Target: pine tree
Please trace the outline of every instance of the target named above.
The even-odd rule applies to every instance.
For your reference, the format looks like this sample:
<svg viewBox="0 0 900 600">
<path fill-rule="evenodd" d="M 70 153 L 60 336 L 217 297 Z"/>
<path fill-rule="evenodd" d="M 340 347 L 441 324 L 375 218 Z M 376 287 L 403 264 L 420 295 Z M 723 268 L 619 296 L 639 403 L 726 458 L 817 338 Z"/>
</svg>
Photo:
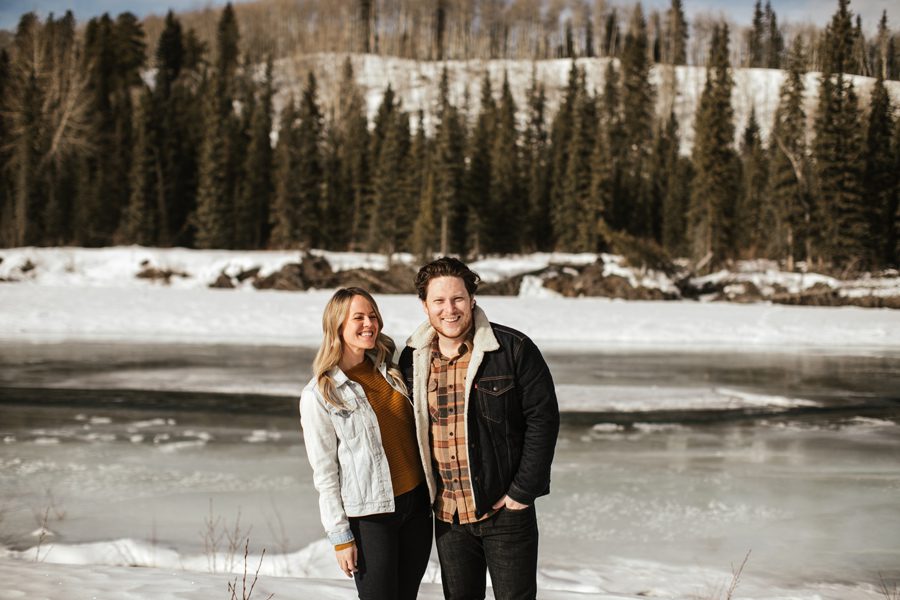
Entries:
<svg viewBox="0 0 900 600">
<path fill-rule="evenodd" d="M 896 212 L 896 189 L 898 178 L 893 159 L 891 146 L 894 122 L 890 100 L 879 70 L 871 95 L 867 127 L 865 150 L 865 199 L 869 220 L 869 234 L 866 238 L 870 257 L 870 264 L 874 267 L 882 266 L 891 260 L 895 244 L 891 237 L 893 226 L 893 217 Z"/>
<path fill-rule="evenodd" d="M 337 118 L 333 107 L 324 125 L 321 156 L 323 175 L 320 238 L 320 247 L 324 249 L 341 250 L 347 247 L 349 236 L 349 226 L 352 216 L 352 192 L 349 179 L 344 177 L 346 171 L 341 160 L 343 150 Z"/>
<path fill-rule="evenodd" d="M 839 7 L 826 31 L 824 67 L 821 77 L 819 100 L 815 124 L 815 138 L 813 151 L 818 203 L 822 222 L 819 254 L 835 267 L 857 267 L 868 258 L 865 239 L 869 230 L 868 212 L 863 194 L 863 143 L 859 110 L 852 81 L 844 76 L 851 66 L 854 35 L 847 0 L 840 0 Z"/>
<path fill-rule="evenodd" d="M 344 235 L 341 241 L 342 247 L 351 250 L 361 249 L 371 201 L 372 190 L 371 171 L 371 147 L 373 143 L 368 128 L 365 101 L 355 81 L 352 64 L 348 56 L 344 64 L 339 95 L 336 134 L 339 145 L 338 158 L 342 172 L 343 192 L 346 196 L 335 197 L 338 204 L 333 207 L 333 216 L 351 225 L 343 227 Z"/>
<path fill-rule="evenodd" d="M 270 246 L 277 248 L 292 248 L 298 246 L 301 235 L 299 229 L 300 186 L 297 111 L 295 99 L 291 97 L 280 113 L 277 145 L 275 149 L 275 194 L 270 213 L 270 223 L 271 227 Z"/>
<path fill-rule="evenodd" d="M 152 96 L 149 89 L 143 93 L 134 113 L 135 144 L 133 150 L 133 159 L 129 175 L 130 183 L 130 194 L 129 203 L 120 226 L 119 238 L 125 243 L 151 246 L 156 244 L 159 228 L 157 223 L 158 213 L 156 203 L 156 174 L 151 146 L 148 138 L 152 128 Z"/>
<path fill-rule="evenodd" d="M 784 52 L 784 40 L 777 22 L 777 16 L 771 6 L 770 2 L 767 0 L 765 10 L 766 35 L 764 66 L 771 69 L 777 69 L 781 68 L 782 62 L 782 56 Z"/>
<path fill-rule="evenodd" d="M 199 157 L 198 172 L 197 208 L 193 220 L 196 230 L 196 246 L 203 248 L 231 248 L 235 242 L 235 207 L 240 158 L 244 156 L 239 119 L 234 110 L 237 87 L 236 77 L 239 57 L 239 35 L 237 21 L 232 5 L 228 2 L 222 12 L 217 26 L 215 66 L 212 85 L 207 87 L 204 103 L 204 130 Z"/>
<path fill-rule="evenodd" d="M 299 242 L 302 248 L 313 248 L 319 241 L 319 227 L 321 211 L 321 190 L 323 179 L 321 148 L 323 129 L 323 120 L 318 104 L 317 93 L 317 83 L 314 74 L 310 72 L 301 98 L 298 113 L 300 123 L 297 131 L 298 183 Z"/>
<path fill-rule="evenodd" d="M 495 136 L 496 106 L 493 96 L 489 74 L 485 71 L 481 86 L 481 100 L 479 112 L 469 145 L 469 164 L 466 173 L 466 228 L 469 234 L 466 244 L 467 251 L 476 256 L 491 248 L 491 243 L 488 239 L 492 233 L 485 228 L 490 221 L 488 212 L 493 205 L 492 194 L 493 167 L 492 162 L 493 154 L 491 150 L 493 140 Z"/>
<path fill-rule="evenodd" d="M 661 128 L 660 126 L 658 159 L 662 167 L 658 183 L 661 199 L 661 225 L 660 240 L 663 248 L 673 256 L 685 256 L 689 251 L 687 241 L 687 217 L 690 194 L 690 161 L 679 154 L 679 142 L 678 121 L 673 111 Z"/>
<path fill-rule="evenodd" d="M 894 208 L 893 228 L 889 233 L 887 241 L 887 248 L 889 252 L 893 247 L 893 254 L 889 256 L 887 262 L 896 267 L 900 264 L 900 176 L 897 176 L 895 183 L 893 197 L 888 200 Z M 900 118 L 898 118 L 895 123 L 893 139 L 893 144 L 894 174 L 900 172 Z M 890 222 L 890 215 L 887 220 Z"/>
<path fill-rule="evenodd" d="M 780 98 L 771 132 L 768 150 L 770 166 L 769 189 L 770 202 L 764 219 L 772 228 L 768 251 L 770 255 L 783 261 L 788 270 L 793 270 L 795 257 L 810 261 L 812 256 L 812 239 L 810 228 L 814 216 L 808 191 L 808 173 L 809 169 L 806 140 L 806 115 L 803 107 L 805 90 L 803 71 L 805 61 L 802 41 L 798 36 L 795 40 L 789 59 L 789 68 L 780 92 Z"/>
<path fill-rule="evenodd" d="M 424 178 L 424 186 L 419 206 L 418 214 L 413 226 L 412 245 L 412 250 L 422 263 L 430 261 L 433 257 L 437 238 L 437 227 L 435 221 L 435 172 L 429 168 L 426 172 Z"/>
<path fill-rule="evenodd" d="M 564 187 L 564 203 L 556 209 L 555 231 L 558 246 L 562 249 L 575 252 L 592 252 L 598 250 L 598 225 L 601 209 L 592 193 L 592 156 L 596 143 L 597 116 L 595 99 L 587 91 L 582 70 L 573 116 L 573 135 L 571 140 Z"/>
<path fill-rule="evenodd" d="M 496 108 L 490 163 L 491 171 L 489 204 L 480 208 L 486 217 L 484 230 L 488 236 L 482 240 L 484 250 L 509 253 L 521 251 L 523 243 L 522 236 L 527 207 L 521 181 L 519 146 L 516 118 L 517 110 L 510 87 L 508 77 L 504 75 L 499 106 Z"/>
<path fill-rule="evenodd" d="M 723 24 L 714 27 L 705 85 L 697 110 L 695 125 L 695 139 L 692 157 L 695 175 L 692 181 L 689 218 L 694 260 L 696 264 L 716 264 L 731 256 L 733 204 L 736 197 L 739 166 L 733 147 L 734 131 L 731 97 L 733 82 L 728 56 L 728 26 Z"/>
<path fill-rule="evenodd" d="M 404 238 L 408 238 L 411 233 L 414 217 L 414 198 L 410 188 L 410 176 L 408 169 L 411 146 L 409 123 L 409 116 L 398 104 L 389 114 L 384 138 L 373 178 L 373 202 L 372 213 L 369 220 L 368 245 L 369 250 L 386 254 L 389 258 L 396 251 Z"/>
<path fill-rule="evenodd" d="M 681 0 L 672 0 L 671 5 L 667 13 L 665 44 L 665 50 L 663 54 L 663 62 L 675 65 L 682 65 L 686 64 L 687 60 L 686 50 L 688 37 L 688 25 L 684 13 L 683 4 Z"/>
<path fill-rule="evenodd" d="M 755 107 L 753 107 L 744 132 L 740 151 L 741 171 L 742 177 L 740 194 L 735 209 L 734 243 L 738 255 L 747 258 L 755 258 L 760 256 L 767 245 L 771 227 L 763 218 L 766 213 L 768 170 L 768 163 L 761 139 L 760 128 L 756 118 Z"/>
<path fill-rule="evenodd" d="M 11 160 L 9 149 L 12 145 L 9 122 L 3 109 L 3 101 L 0 100 L 0 247 L 11 245 L 11 241 L 7 237 L 13 218 L 13 191 L 10 166 Z M 11 75 L 9 54 L 6 49 L 0 49 L 0 99 L 5 98 L 9 92 Z"/>
<path fill-rule="evenodd" d="M 626 229 L 629 219 L 629 206 L 623 186 L 623 157 L 625 153 L 624 130 L 622 120 L 622 109 L 619 91 L 619 77 L 614 65 L 610 60 L 605 71 L 603 93 L 600 103 L 599 126 L 592 161 L 594 166 L 592 181 L 592 194 L 595 204 L 602 212 L 605 222 L 614 230 Z"/>
<path fill-rule="evenodd" d="M 568 77 L 568 82 L 565 94 L 553 120 L 551 128 L 551 172 L 550 176 L 551 218 L 553 224 L 554 238 L 558 248 L 564 241 L 559 238 L 561 230 L 565 228 L 567 222 L 564 208 L 568 203 L 566 196 L 566 176 L 570 154 L 571 141 L 574 133 L 574 116 L 581 80 L 580 71 L 577 67 L 575 61 L 572 62 Z"/>
<path fill-rule="evenodd" d="M 222 119 L 218 109 L 218 100 L 210 86 L 204 104 L 204 127 L 205 131 L 199 157 L 199 173 L 197 205 L 192 221 L 196 230 L 195 243 L 198 248 L 207 249 L 226 249 L 233 247 L 234 237 L 234 210 L 233 199 L 229 194 L 227 173 L 229 162 L 228 152 L 229 148 L 228 129 Z"/>
<path fill-rule="evenodd" d="M 467 212 L 470 195 L 466 186 L 465 153 L 466 132 L 463 118 L 459 111 L 449 100 L 449 82 L 447 70 L 444 68 L 439 86 L 438 122 L 434 142 L 434 157 L 432 161 L 433 179 L 433 202 L 429 214 L 433 214 L 437 224 L 438 239 L 427 247 L 438 248 L 441 254 L 446 254 L 451 252 L 470 253 L 474 252 L 474 246 L 466 243 Z"/>
<path fill-rule="evenodd" d="M 647 49 L 647 30 L 640 3 L 635 6 L 629 30 L 626 36 L 622 59 L 622 94 L 624 146 L 625 152 L 622 159 L 625 199 L 627 206 L 627 228 L 630 233 L 642 236 L 652 231 L 648 173 L 648 161 L 653 133 L 655 89 L 650 82 Z"/>
<path fill-rule="evenodd" d="M 760 0 L 756 0 L 754 10 L 751 27 L 748 33 L 748 66 L 752 68 L 761 67 L 764 65 L 764 41 L 766 33 L 765 21 Z"/>
<path fill-rule="evenodd" d="M 552 225 L 550 214 L 550 180 L 548 173 L 549 150 L 545 116 L 546 104 L 546 96 L 543 83 L 539 82 L 533 69 L 531 83 L 527 94 L 528 100 L 528 120 L 524 135 L 523 162 L 523 171 L 525 179 L 527 199 L 527 215 L 524 240 L 526 252 L 536 250 L 546 251 L 553 249 Z"/>
<path fill-rule="evenodd" d="M 273 153 L 271 143 L 271 137 L 273 118 L 273 66 L 271 58 L 267 61 L 265 79 L 259 90 L 259 96 L 250 109 L 249 140 L 236 205 L 236 232 L 235 247 L 256 249 L 263 247 L 268 235 L 268 218 L 271 200 L 274 190 L 272 179 L 273 165 Z"/>
</svg>

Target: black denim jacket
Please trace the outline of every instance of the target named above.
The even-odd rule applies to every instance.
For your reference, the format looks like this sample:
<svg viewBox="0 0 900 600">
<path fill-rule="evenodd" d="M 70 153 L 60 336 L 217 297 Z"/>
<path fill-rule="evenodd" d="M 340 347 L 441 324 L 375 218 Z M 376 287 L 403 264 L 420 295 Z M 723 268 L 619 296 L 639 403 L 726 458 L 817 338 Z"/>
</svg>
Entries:
<svg viewBox="0 0 900 600">
<path fill-rule="evenodd" d="M 475 374 L 469 396 L 467 420 L 467 435 L 471 477 L 476 505 L 476 513 L 479 517 L 491 510 L 492 504 L 506 494 L 518 502 L 531 505 L 537 497 L 549 494 L 551 465 L 559 429 L 559 410 L 551 374 L 537 346 L 524 334 L 506 326 L 490 323 L 491 330 L 499 345 L 499 349 L 485 351 Z M 399 365 L 411 394 L 414 389 L 413 348 L 406 346 L 401 354 Z M 476 334 L 474 353 L 479 351 Z"/>
</svg>

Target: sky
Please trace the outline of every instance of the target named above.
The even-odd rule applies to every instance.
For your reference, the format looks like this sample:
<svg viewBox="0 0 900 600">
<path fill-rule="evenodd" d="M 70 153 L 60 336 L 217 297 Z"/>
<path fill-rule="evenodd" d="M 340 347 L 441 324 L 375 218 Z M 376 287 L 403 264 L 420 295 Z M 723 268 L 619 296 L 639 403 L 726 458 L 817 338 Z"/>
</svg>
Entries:
<svg viewBox="0 0 900 600">
<path fill-rule="evenodd" d="M 224 4 L 226 0 L 168 0 L 164 3 L 157 0 L 0 0 L 0 29 L 13 29 L 24 12 L 35 11 L 43 18 L 50 12 L 60 16 L 71 9 L 80 22 L 107 12 L 114 14 L 130 11 L 140 16 L 154 13 L 163 15 L 169 8 L 178 11 L 200 8 L 210 4 L 219 5 Z M 817 25 L 824 25 L 836 8 L 838 0 L 770 0 L 780 22 L 811 22 Z M 721 13 L 736 24 L 748 24 L 752 15 L 753 0 L 683 0 L 689 18 L 694 14 L 707 12 L 715 14 Z M 900 4 L 894 0 L 851 0 L 851 11 L 862 15 L 864 30 L 872 33 L 883 10 L 887 10 L 889 23 L 895 30 L 900 19 Z M 664 8 L 670 6 L 670 0 L 642 0 L 645 9 Z M 607 4 L 631 5 L 630 0 L 616 0 Z"/>
</svg>

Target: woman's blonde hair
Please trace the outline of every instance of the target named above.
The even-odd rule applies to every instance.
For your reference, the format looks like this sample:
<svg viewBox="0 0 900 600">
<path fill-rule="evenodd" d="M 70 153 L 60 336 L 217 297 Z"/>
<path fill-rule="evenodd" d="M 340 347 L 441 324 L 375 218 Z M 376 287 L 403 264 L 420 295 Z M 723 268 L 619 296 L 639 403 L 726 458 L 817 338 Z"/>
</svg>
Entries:
<svg viewBox="0 0 900 600">
<path fill-rule="evenodd" d="M 386 363 L 388 374 L 396 385 L 406 392 L 406 387 L 401 374 L 393 363 L 393 355 L 396 347 L 392 339 L 383 333 L 383 320 L 376 302 L 369 292 L 359 287 L 339 288 L 327 303 L 322 316 L 323 339 L 313 363 L 313 370 L 319 390 L 326 401 L 337 408 L 343 408 L 343 404 L 338 394 L 333 380 L 329 374 L 330 370 L 339 364 L 343 350 L 342 327 L 348 316 L 351 302 L 354 297 L 361 296 L 371 304 L 378 323 L 378 332 L 375 343 L 375 367 L 379 368 L 382 363 Z"/>
</svg>

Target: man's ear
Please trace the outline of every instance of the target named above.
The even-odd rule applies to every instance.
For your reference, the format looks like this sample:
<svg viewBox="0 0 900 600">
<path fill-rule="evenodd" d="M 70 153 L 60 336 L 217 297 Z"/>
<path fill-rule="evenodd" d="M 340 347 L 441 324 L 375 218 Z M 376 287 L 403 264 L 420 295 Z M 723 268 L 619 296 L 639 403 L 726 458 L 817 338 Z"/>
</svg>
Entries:
<svg viewBox="0 0 900 600">
<path fill-rule="evenodd" d="M 421 303 L 423 311 L 426 315 L 427 316 L 429 315 L 426 302 L 425 300 L 421 300 Z"/>
</svg>

